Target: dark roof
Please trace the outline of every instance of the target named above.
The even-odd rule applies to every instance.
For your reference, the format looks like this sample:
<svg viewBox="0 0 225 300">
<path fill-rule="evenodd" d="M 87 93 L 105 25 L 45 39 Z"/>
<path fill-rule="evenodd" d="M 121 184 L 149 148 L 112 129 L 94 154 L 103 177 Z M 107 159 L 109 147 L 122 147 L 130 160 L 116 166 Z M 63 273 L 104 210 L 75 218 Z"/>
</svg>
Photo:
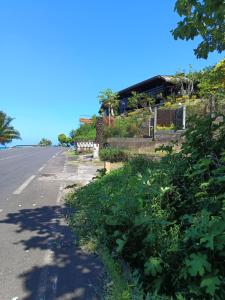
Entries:
<svg viewBox="0 0 225 300">
<path fill-rule="evenodd" d="M 165 81 L 165 82 L 172 83 L 173 76 L 169 75 L 158 75 L 153 77 L 138 83 L 128 87 L 124 89 L 119 91 L 118 94 L 120 94 L 128 92 L 135 89 L 135 88 L 142 87 L 140 86 L 145 85 L 151 83 L 156 80 L 161 79 Z"/>
</svg>

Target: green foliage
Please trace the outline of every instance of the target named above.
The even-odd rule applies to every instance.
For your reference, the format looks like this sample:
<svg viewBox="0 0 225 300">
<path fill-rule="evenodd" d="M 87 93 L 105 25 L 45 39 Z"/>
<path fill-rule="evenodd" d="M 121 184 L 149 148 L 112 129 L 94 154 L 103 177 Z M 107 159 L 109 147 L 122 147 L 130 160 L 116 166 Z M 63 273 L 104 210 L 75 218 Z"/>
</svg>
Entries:
<svg viewBox="0 0 225 300">
<path fill-rule="evenodd" d="M 225 8 L 225 4 L 224 0 L 202 0 L 204 1 L 197 0 L 193 1 L 187 0 L 177 0 L 175 5 L 175 9 L 181 18 L 183 16 L 183 20 L 179 21 L 176 28 L 172 32 L 175 39 L 180 39 L 193 40 L 196 36 L 201 36 L 202 41 L 194 51 L 196 56 L 199 58 L 207 58 L 209 53 L 216 50 L 220 53 L 225 50 L 225 13 L 224 15 Z"/>
<path fill-rule="evenodd" d="M 225 59 L 223 59 L 217 64 L 213 67 L 212 68 L 208 68 L 199 73 L 198 79 L 199 83 L 198 82 L 199 93 L 202 98 L 207 99 L 208 99 L 208 105 L 211 112 L 213 111 L 213 112 L 221 110 L 221 105 L 225 105 Z"/>
<path fill-rule="evenodd" d="M 192 253 L 190 256 L 190 258 L 185 260 L 186 270 L 191 276 L 195 277 L 199 274 L 201 276 L 203 276 L 207 271 L 210 272 L 211 270 L 211 266 L 209 262 L 207 260 L 207 256 L 203 254 L 199 253 L 195 254 L 196 253 Z"/>
<path fill-rule="evenodd" d="M 161 263 L 161 259 L 160 259 L 156 257 L 151 257 L 145 262 L 144 266 L 146 275 L 147 274 L 148 275 L 156 276 L 158 274 L 156 273 L 161 273 L 162 271 Z"/>
<path fill-rule="evenodd" d="M 147 94 L 145 93 L 137 93 L 136 91 L 132 91 L 131 94 L 131 95 L 128 99 L 128 107 L 131 108 L 136 108 L 136 110 L 139 106 L 142 107 L 151 107 L 155 102 L 155 100 Z"/>
<path fill-rule="evenodd" d="M 48 146 L 52 145 L 52 144 L 51 140 L 44 138 L 43 137 L 39 143 L 40 146 Z"/>
<path fill-rule="evenodd" d="M 109 127 L 105 127 L 103 133 L 105 141 L 107 138 L 114 137 L 139 137 L 143 136 L 143 131 L 142 127 L 146 122 L 149 118 L 150 115 L 148 110 L 138 110 L 134 112 L 122 117 L 117 117 L 114 122 L 113 126 Z"/>
<path fill-rule="evenodd" d="M 166 130 L 164 131 L 169 130 L 175 130 L 176 128 L 174 124 L 169 125 L 171 126 L 159 126 L 158 124 L 157 129 L 158 130 Z"/>
<path fill-rule="evenodd" d="M 114 92 L 110 89 L 106 89 L 106 90 L 100 92 L 100 95 L 98 96 L 99 100 L 99 102 L 102 106 L 103 107 L 108 109 L 109 115 L 115 116 L 113 115 L 117 114 L 117 113 L 119 106 L 119 98 L 118 94 Z"/>
<path fill-rule="evenodd" d="M 61 145 L 64 146 L 64 145 L 69 146 L 69 145 L 71 142 L 71 138 L 68 137 L 64 134 L 59 134 L 58 136 L 58 140 Z"/>
<path fill-rule="evenodd" d="M 126 161 L 128 158 L 128 154 L 122 150 L 121 149 L 109 147 L 110 148 L 104 148 L 100 150 L 99 154 L 100 158 L 102 161 L 117 162 Z"/>
<path fill-rule="evenodd" d="M 71 139 L 71 140 L 75 142 L 86 141 L 94 141 L 96 138 L 96 130 L 94 122 L 93 124 L 82 124 L 78 129 L 74 130 L 70 133 Z"/>
<path fill-rule="evenodd" d="M 209 276 L 205 277 L 201 282 L 201 286 L 200 284 L 201 287 L 206 289 L 206 293 L 213 297 L 221 284 L 221 281 L 218 276 Z"/>
<path fill-rule="evenodd" d="M 202 116 L 208 113 L 212 114 L 216 112 L 225 113 L 225 59 L 223 59 L 214 66 L 206 68 L 198 72 L 194 72 L 190 69 L 189 73 L 177 73 L 174 77 L 174 83 L 176 83 L 181 91 L 185 91 L 184 95 L 177 97 L 175 96 L 167 98 L 170 100 L 169 104 L 164 105 L 171 108 L 178 108 L 180 102 L 187 107 L 187 117 L 195 115 Z"/>
<path fill-rule="evenodd" d="M 13 120 L 14 119 L 8 116 L 2 111 L 0 111 L 0 144 L 4 145 L 11 142 L 14 139 L 21 139 L 20 134 L 12 125 L 11 127 L 11 123 Z"/>
<path fill-rule="evenodd" d="M 108 249 L 103 247 L 102 249 L 101 247 L 100 253 L 101 257 L 108 274 L 108 279 L 109 279 L 107 284 L 108 288 L 105 295 L 104 299 L 109 300 L 127 300 L 131 299 L 132 290 L 130 285 L 125 278 L 121 267 L 119 263 L 113 259 L 113 258 Z"/>
<path fill-rule="evenodd" d="M 70 202 L 77 210 L 72 219 L 72 224 L 81 237 L 95 240 L 97 245 L 104 246 L 118 263 L 122 261 L 128 266 L 132 273 L 138 274 L 137 281 L 143 291 L 143 297 L 136 299 L 206 299 L 225 299 L 225 273 L 224 269 L 225 247 L 225 116 L 208 117 L 208 116 L 200 119 L 192 118 L 190 127 L 186 132 L 186 138 L 179 153 L 173 153 L 171 148 L 165 148 L 167 155 L 157 162 L 140 157 L 127 161 L 124 167 L 111 172 L 76 191 Z M 127 299 L 135 299 L 133 296 Z"/>
</svg>

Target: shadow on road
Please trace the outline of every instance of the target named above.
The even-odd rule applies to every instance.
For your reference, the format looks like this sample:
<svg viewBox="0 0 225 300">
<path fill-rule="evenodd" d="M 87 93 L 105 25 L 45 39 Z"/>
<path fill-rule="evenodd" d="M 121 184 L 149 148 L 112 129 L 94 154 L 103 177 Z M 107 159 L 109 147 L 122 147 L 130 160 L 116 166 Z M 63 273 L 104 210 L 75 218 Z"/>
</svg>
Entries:
<svg viewBox="0 0 225 300">
<path fill-rule="evenodd" d="M 97 295 L 99 291 L 102 268 L 100 261 L 93 255 L 86 254 L 73 245 L 73 237 L 67 224 L 63 222 L 62 214 L 65 214 L 65 209 L 60 206 L 44 206 L 40 208 L 28 209 L 23 209 L 16 213 L 12 213 L 8 214 L 5 220 L 1 220 L 0 223 L 16 224 L 18 234 L 26 230 L 31 233 L 28 239 L 19 241 L 24 247 L 25 250 L 29 250 L 32 255 L 32 250 L 38 249 L 45 250 L 45 263 L 36 266 L 24 273 L 18 275 L 23 281 L 24 288 L 28 294 L 25 300 L 32 299 L 46 300 L 55 299 L 65 300 L 70 299 L 88 300 L 101 299 Z"/>
</svg>

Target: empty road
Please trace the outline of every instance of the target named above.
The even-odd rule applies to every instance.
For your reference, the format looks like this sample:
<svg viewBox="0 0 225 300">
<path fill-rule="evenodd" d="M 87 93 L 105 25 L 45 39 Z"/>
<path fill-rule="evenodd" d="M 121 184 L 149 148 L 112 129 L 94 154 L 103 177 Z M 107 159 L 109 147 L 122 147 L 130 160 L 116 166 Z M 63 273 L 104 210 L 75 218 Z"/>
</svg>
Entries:
<svg viewBox="0 0 225 300">
<path fill-rule="evenodd" d="M 68 165 L 64 149 L 55 147 L 38 147 L 36 148 L 11 149 L 0 151 L 0 269 L 0 300 L 9 300 L 31 299 L 40 300 L 69 300 L 73 299 L 88 300 L 100 299 L 97 292 L 102 266 L 97 258 L 82 251 L 73 244 L 73 238 L 65 219 L 66 208 L 64 206 L 62 197 L 65 186 L 74 182 L 78 176 L 79 166 Z"/>
</svg>

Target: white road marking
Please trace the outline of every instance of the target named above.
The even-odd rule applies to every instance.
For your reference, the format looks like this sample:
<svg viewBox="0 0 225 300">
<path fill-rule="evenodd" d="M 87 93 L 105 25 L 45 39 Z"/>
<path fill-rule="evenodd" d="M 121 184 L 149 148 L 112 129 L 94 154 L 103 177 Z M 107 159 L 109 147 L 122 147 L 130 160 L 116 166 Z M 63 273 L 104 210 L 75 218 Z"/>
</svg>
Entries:
<svg viewBox="0 0 225 300">
<path fill-rule="evenodd" d="M 16 296 L 17 297 L 14 297 L 10 300 L 18 300 L 20 298 Z"/>
<path fill-rule="evenodd" d="M 3 212 L 3 209 L 0 209 L 0 213 Z"/>
<path fill-rule="evenodd" d="M 20 187 L 19 187 L 12 193 L 15 195 L 20 194 L 31 182 L 35 177 L 35 175 L 30 176 Z"/>
</svg>

